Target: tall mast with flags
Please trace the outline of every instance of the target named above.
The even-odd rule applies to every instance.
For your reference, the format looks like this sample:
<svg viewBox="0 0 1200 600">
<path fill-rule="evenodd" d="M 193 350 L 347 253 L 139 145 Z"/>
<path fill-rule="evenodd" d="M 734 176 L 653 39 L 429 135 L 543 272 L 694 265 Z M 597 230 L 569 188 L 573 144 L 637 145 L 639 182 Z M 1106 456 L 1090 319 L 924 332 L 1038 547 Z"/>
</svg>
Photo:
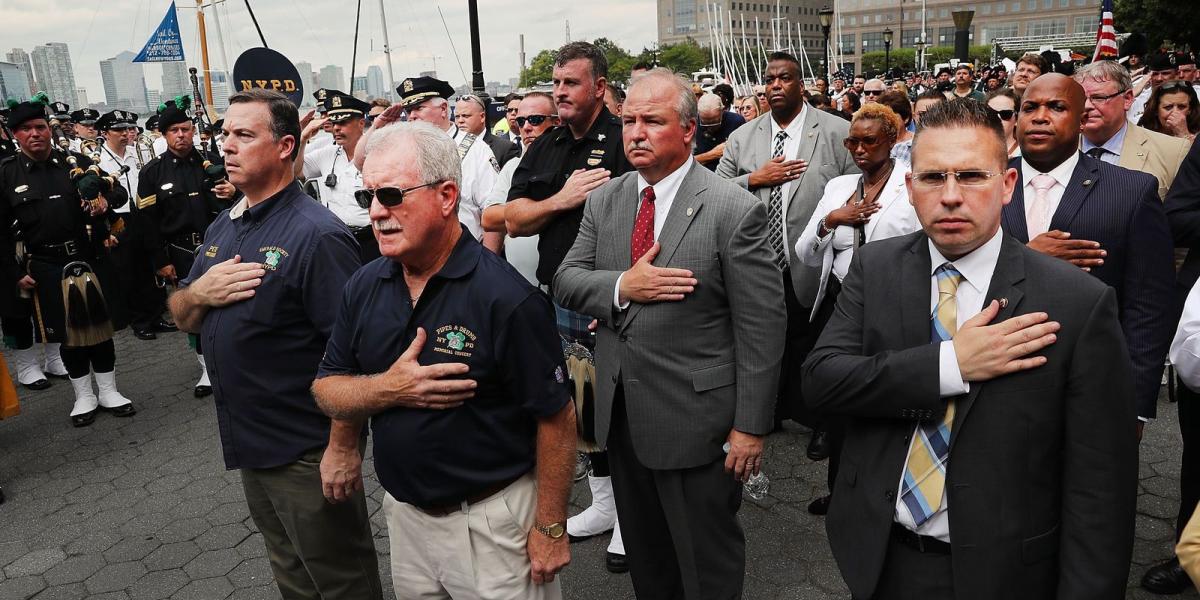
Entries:
<svg viewBox="0 0 1200 600">
<path fill-rule="evenodd" d="M 1118 49 L 1113 14 L 1113 0 L 1102 0 L 1100 22 L 1097 33 L 1096 45 L 1092 60 L 1115 59 L 1118 55 Z"/>
</svg>

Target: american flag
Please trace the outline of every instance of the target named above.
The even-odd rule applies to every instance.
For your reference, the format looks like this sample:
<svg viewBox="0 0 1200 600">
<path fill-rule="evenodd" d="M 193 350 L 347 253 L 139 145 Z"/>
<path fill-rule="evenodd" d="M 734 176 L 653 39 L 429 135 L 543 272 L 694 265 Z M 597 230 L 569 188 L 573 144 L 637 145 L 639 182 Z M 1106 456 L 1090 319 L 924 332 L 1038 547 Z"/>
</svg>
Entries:
<svg viewBox="0 0 1200 600">
<path fill-rule="evenodd" d="M 1092 60 L 1109 59 L 1115 59 L 1118 55 L 1118 48 L 1114 24 L 1112 0 L 1103 0 L 1101 7 L 1101 17 L 1096 40 L 1096 47 Z"/>
</svg>

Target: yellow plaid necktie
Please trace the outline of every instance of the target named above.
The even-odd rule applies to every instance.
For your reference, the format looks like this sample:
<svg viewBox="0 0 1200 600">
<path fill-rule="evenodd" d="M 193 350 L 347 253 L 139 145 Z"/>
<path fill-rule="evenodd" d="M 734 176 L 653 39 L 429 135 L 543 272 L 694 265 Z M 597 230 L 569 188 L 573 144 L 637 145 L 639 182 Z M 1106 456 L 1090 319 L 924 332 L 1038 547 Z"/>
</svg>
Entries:
<svg viewBox="0 0 1200 600">
<path fill-rule="evenodd" d="M 944 417 L 939 421 L 927 421 L 920 424 L 910 446 L 902 491 L 902 499 L 918 527 L 930 518 L 942 505 L 952 426 L 955 412 L 953 401 L 948 401 Z M 957 329 L 957 302 L 956 293 L 963 276 L 949 263 L 944 263 L 935 272 L 939 294 L 938 301 L 931 317 L 931 343 L 940 343 L 952 339 Z"/>
</svg>

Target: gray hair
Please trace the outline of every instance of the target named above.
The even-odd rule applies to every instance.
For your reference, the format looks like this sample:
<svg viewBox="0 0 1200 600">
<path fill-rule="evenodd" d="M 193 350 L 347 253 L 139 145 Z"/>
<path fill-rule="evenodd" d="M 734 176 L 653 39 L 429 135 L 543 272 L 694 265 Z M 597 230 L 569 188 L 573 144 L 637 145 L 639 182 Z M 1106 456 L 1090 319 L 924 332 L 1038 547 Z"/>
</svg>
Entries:
<svg viewBox="0 0 1200 600">
<path fill-rule="evenodd" d="M 1117 93 L 1122 93 L 1132 87 L 1131 77 L 1128 70 L 1122 65 L 1114 61 L 1102 60 L 1086 65 L 1076 70 L 1073 76 L 1074 80 L 1081 84 L 1087 80 L 1090 80 L 1101 83 L 1109 81 L 1114 82 L 1118 88 Z"/>
<path fill-rule="evenodd" d="M 453 181 L 461 188 L 462 170 L 456 144 L 445 132 L 426 122 L 399 122 L 374 132 L 369 139 L 364 150 L 364 157 L 368 158 L 377 149 L 403 150 L 406 156 L 413 157 L 421 184 L 443 181 Z"/>
<path fill-rule="evenodd" d="M 646 72 L 638 77 L 629 87 L 628 93 L 631 94 L 635 88 L 645 85 L 652 81 L 662 81 L 668 83 L 675 89 L 677 97 L 676 108 L 681 124 L 686 128 L 689 122 L 699 123 L 697 101 L 690 85 L 681 78 L 668 69 L 661 67 L 657 67 Z"/>
<path fill-rule="evenodd" d="M 703 95 L 697 102 L 697 107 L 699 112 L 712 112 L 725 110 L 722 98 L 711 92 Z"/>
</svg>

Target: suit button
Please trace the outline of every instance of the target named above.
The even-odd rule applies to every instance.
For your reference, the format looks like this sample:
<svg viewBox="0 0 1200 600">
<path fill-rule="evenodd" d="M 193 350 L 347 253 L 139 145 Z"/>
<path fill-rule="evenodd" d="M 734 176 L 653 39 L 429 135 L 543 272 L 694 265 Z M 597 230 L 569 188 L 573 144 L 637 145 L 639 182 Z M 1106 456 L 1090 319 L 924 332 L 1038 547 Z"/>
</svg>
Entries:
<svg viewBox="0 0 1200 600">
<path fill-rule="evenodd" d="M 889 502 L 890 502 L 894 501 L 895 497 L 895 491 L 893 490 L 889 490 L 885 492 L 885 499 Z"/>
<path fill-rule="evenodd" d="M 612 375 L 611 378 L 612 383 L 617 383 L 618 378 L 616 375 Z"/>
<path fill-rule="evenodd" d="M 618 339 L 619 339 L 620 342 L 626 342 L 628 339 L 629 338 L 625 335 L 620 335 Z"/>
</svg>

